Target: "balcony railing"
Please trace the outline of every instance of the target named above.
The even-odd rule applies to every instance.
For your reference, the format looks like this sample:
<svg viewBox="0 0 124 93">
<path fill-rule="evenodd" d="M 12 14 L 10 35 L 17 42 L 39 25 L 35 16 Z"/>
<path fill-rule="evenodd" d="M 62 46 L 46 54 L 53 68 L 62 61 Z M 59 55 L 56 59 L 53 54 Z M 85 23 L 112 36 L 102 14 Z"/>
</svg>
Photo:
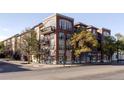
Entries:
<svg viewBox="0 0 124 93">
<path fill-rule="evenodd" d="M 55 27 L 54 26 L 50 26 L 48 27 L 47 27 L 41 30 L 42 34 L 45 34 L 50 33 L 55 31 Z"/>
</svg>

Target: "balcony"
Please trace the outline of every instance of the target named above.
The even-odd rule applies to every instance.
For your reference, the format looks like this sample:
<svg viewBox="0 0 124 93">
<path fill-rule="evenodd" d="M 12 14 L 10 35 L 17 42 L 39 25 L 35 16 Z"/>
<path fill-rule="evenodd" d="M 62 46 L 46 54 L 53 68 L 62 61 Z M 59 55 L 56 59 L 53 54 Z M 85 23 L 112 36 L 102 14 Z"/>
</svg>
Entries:
<svg viewBox="0 0 124 93">
<path fill-rule="evenodd" d="M 101 40 L 102 36 L 99 32 L 97 38 L 99 40 Z"/>
<path fill-rule="evenodd" d="M 45 28 L 41 30 L 40 30 L 42 34 L 46 34 L 51 33 L 55 31 L 55 27 L 54 26 L 50 26 Z"/>
</svg>

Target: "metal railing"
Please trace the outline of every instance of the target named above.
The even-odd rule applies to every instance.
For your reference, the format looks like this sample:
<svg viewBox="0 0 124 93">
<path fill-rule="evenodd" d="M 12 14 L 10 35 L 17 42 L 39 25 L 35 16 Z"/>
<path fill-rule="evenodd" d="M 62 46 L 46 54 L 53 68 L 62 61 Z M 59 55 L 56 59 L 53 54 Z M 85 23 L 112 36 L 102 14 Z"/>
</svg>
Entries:
<svg viewBox="0 0 124 93">
<path fill-rule="evenodd" d="M 55 31 L 55 27 L 54 26 L 51 26 L 47 27 L 41 30 L 41 32 L 54 32 Z"/>
</svg>

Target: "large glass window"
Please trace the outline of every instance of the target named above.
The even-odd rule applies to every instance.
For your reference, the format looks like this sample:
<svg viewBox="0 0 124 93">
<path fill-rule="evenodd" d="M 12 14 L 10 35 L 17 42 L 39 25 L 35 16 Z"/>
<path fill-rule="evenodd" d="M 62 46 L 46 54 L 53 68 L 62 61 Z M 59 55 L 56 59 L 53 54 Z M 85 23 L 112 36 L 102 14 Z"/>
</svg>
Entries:
<svg viewBox="0 0 124 93">
<path fill-rule="evenodd" d="M 64 33 L 60 32 L 59 34 L 59 38 L 60 40 L 64 40 L 65 38 L 65 37 Z"/>
<path fill-rule="evenodd" d="M 64 44 L 65 40 L 64 41 L 65 37 L 64 33 L 60 32 L 59 35 L 59 48 L 60 50 L 64 50 L 65 46 L 65 42 Z"/>
<path fill-rule="evenodd" d="M 105 31 L 103 33 L 104 36 L 109 36 L 110 35 L 109 32 Z"/>
<path fill-rule="evenodd" d="M 61 45 L 60 43 L 59 48 L 59 50 L 64 50 L 65 48 L 63 44 Z"/>
<path fill-rule="evenodd" d="M 66 49 L 69 50 L 71 49 L 71 47 L 69 43 L 69 39 L 71 38 L 71 34 L 67 34 L 66 37 Z"/>
<path fill-rule="evenodd" d="M 64 19 L 60 19 L 59 22 L 59 27 L 62 29 L 67 30 L 71 30 L 72 28 L 72 23 L 69 21 Z"/>
</svg>

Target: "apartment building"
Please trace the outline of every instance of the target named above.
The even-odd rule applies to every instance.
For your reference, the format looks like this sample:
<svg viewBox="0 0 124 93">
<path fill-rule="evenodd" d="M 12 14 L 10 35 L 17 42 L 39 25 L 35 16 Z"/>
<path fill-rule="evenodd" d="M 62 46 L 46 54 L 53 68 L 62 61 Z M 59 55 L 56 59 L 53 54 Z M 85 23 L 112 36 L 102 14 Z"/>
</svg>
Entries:
<svg viewBox="0 0 124 93">
<path fill-rule="evenodd" d="M 5 54 L 12 55 L 13 55 L 16 50 L 16 44 L 17 46 L 16 41 L 16 37 L 19 35 L 17 34 L 3 41 L 5 48 Z"/>
<path fill-rule="evenodd" d="M 98 42 L 102 43 L 102 40 L 105 38 L 102 36 L 110 35 L 111 31 L 108 29 L 104 28 L 100 29 L 94 26 L 85 24 L 80 22 L 75 24 L 74 23 L 74 19 L 70 17 L 60 14 L 57 13 L 53 15 L 48 17 L 41 23 L 31 28 L 32 29 L 36 31 L 37 35 L 37 41 L 38 39 L 40 43 L 39 50 L 40 54 L 41 52 L 41 63 L 61 64 L 63 64 L 64 62 L 68 63 L 72 63 L 72 60 L 76 60 L 75 59 L 73 55 L 71 47 L 69 44 L 69 40 L 73 33 L 77 31 L 77 29 L 81 27 L 87 30 L 87 31 L 91 31 L 95 36 L 97 38 Z M 24 32 L 20 34 L 18 34 L 16 35 L 3 41 L 6 48 L 6 51 L 13 51 L 13 55 L 15 52 L 20 58 L 21 60 L 22 55 L 25 56 L 26 56 L 25 54 L 21 52 L 22 42 L 22 37 L 25 35 L 29 34 L 31 32 Z M 100 59 L 100 49 L 94 49 L 92 53 L 85 53 L 85 55 L 81 55 L 79 59 L 77 59 L 83 63 L 91 60 L 91 57 L 94 62 L 99 59 Z M 31 59 L 36 62 L 38 60 L 35 58 Z M 46 60 L 43 60 L 44 59 Z"/>
<path fill-rule="evenodd" d="M 82 53 L 78 59 L 77 58 L 74 60 L 78 60 L 74 62 L 79 63 L 91 62 L 91 60 L 96 62 L 97 58 L 98 60 L 97 56 L 98 52 L 97 49 L 94 49 L 92 52 Z M 98 34 L 97 33 L 98 28 L 95 27 L 90 25 L 85 24 L 81 22 L 76 23 L 74 26 L 75 28 L 75 32 L 79 31 L 77 30 L 81 28 L 82 29 L 86 30 L 87 31 L 91 31 L 89 32 L 93 33 L 93 34 L 97 39 Z"/>
<path fill-rule="evenodd" d="M 106 36 L 110 36 L 111 34 L 111 30 L 110 30 L 106 28 L 102 28 L 100 29 L 94 26 L 85 24 L 80 22 L 79 22 L 74 25 L 75 29 L 75 33 L 79 28 L 83 28 L 86 29 L 86 30 L 91 32 L 96 38 L 98 42 L 100 45 L 100 47 L 96 49 L 93 49 L 93 51 L 89 53 L 81 54 L 78 60 L 81 60 L 78 62 L 82 63 L 86 62 L 90 62 L 92 59 L 92 62 L 100 62 L 101 60 L 102 55 L 101 54 L 101 49 L 104 41 L 104 37 Z M 107 61 L 107 57 L 105 55 L 103 59 L 105 60 L 103 61 Z"/>
<path fill-rule="evenodd" d="M 41 42 L 42 40 L 41 47 L 42 47 L 41 49 L 45 48 L 49 50 L 49 52 L 47 56 L 48 56 L 48 57 L 47 61 L 48 60 L 50 59 L 53 64 L 60 64 L 65 61 L 69 63 L 71 62 L 72 58 L 71 48 L 69 44 L 68 40 L 73 33 L 74 29 L 73 28 L 74 23 L 74 19 L 70 17 L 65 16 L 60 14 L 55 14 L 49 17 L 44 20 L 41 26 L 36 26 L 38 27 L 34 28 L 37 32 L 40 40 Z M 42 44 L 43 43 L 44 41 L 44 44 Z"/>
<path fill-rule="evenodd" d="M 111 34 L 111 30 L 106 28 L 102 28 L 97 31 L 101 34 L 101 50 L 102 48 L 102 47 L 104 44 L 104 40 L 105 36 L 110 36 Z M 101 56 L 103 60 L 103 62 L 108 62 L 108 56 L 104 55 Z M 102 55 L 102 50 L 101 52 Z"/>
</svg>

